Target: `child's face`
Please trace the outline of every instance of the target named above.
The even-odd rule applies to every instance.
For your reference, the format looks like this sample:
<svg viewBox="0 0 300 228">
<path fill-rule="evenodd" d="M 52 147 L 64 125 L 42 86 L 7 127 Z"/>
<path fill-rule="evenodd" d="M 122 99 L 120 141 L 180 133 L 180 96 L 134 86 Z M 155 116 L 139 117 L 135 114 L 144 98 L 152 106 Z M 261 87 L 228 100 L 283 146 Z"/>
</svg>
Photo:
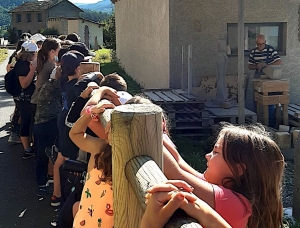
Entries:
<svg viewBox="0 0 300 228">
<path fill-rule="evenodd" d="M 210 183 L 222 186 L 224 178 L 229 177 L 233 177 L 232 171 L 230 169 L 228 165 L 225 161 L 223 157 L 223 137 L 220 137 L 216 143 L 215 144 L 213 149 L 210 153 L 206 154 L 207 164 L 207 168 L 204 174 L 205 179 Z"/>
</svg>

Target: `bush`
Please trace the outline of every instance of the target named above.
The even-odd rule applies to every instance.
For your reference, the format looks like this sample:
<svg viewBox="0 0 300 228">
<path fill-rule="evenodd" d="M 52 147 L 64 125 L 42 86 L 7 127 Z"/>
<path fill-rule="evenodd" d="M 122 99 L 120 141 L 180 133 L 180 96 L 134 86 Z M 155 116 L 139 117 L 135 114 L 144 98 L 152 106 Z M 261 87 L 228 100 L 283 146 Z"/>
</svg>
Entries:
<svg viewBox="0 0 300 228">
<path fill-rule="evenodd" d="M 14 27 L 9 27 L 7 31 L 7 38 L 10 44 L 11 43 L 17 43 L 18 39 L 17 32 L 16 33 L 16 28 Z"/>
<path fill-rule="evenodd" d="M 47 28 L 40 31 L 42 32 L 39 32 L 43 35 L 59 35 L 58 30 L 52 27 L 53 28 Z"/>
</svg>

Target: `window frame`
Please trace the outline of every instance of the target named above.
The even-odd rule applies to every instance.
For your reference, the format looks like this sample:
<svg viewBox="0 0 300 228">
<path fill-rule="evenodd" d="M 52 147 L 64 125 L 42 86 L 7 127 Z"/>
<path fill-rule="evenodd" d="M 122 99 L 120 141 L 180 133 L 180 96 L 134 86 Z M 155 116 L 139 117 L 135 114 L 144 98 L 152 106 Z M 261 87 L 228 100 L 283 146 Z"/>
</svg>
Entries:
<svg viewBox="0 0 300 228">
<path fill-rule="evenodd" d="M 266 26 L 264 27 L 271 26 L 278 26 L 278 50 L 279 55 L 286 55 L 286 49 L 287 31 L 287 23 L 285 22 L 263 22 L 261 23 L 246 23 L 244 24 L 246 28 L 246 26 L 261 27 Z M 228 30 L 229 27 L 236 27 L 238 30 L 238 23 L 227 23 L 227 45 L 229 45 L 229 41 Z M 244 50 L 244 55 L 247 56 L 250 54 L 251 50 Z M 239 54 L 237 53 L 229 54 L 227 55 L 229 56 L 236 56 Z"/>
<path fill-rule="evenodd" d="M 27 19 L 27 23 L 31 23 L 32 22 L 32 18 L 31 13 L 27 13 L 26 16 Z"/>
<path fill-rule="evenodd" d="M 43 21 L 42 18 L 42 13 L 37 13 L 37 22 L 40 23 Z"/>
<path fill-rule="evenodd" d="M 21 23 L 22 19 L 21 14 L 16 14 L 16 23 Z"/>
</svg>

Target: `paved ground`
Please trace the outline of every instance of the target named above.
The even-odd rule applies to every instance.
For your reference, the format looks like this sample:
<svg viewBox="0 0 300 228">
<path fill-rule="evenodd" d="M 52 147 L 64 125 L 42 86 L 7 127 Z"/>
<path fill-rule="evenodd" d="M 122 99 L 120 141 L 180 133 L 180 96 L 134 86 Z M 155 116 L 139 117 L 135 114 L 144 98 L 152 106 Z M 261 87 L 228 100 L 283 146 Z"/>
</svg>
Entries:
<svg viewBox="0 0 300 228">
<path fill-rule="evenodd" d="M 50 196 L 40 201 L 38 197 L 35 194 L 36 190 L 35 173 L 35 159 L 23 160 L 22 157 L 23 150 L 21 144 L 14 145 L 7 143 L 9 131 L 9 117 L 13 111 L 14 105 L 13 99 L 6 92 L 4 88 L 4 77 L 7 60 L 0 65 L 0 228 L 46 228 L 51 227 L 50 222 L 54 215 L 53 209 L 50 205 Z M 19 218 L 20 213 L 27 208 L 27 210 L 22 218 Z M 9 55 L 13 52 L 9 49 Z"/>
</svg>

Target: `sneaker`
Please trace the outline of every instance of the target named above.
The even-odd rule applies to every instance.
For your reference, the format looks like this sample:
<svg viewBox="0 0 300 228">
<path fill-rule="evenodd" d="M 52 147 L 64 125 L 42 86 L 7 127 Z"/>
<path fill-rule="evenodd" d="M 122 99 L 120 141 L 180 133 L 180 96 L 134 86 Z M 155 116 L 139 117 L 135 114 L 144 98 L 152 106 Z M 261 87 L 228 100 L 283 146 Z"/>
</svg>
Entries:
<svg viewBox="0 0 300 228">
<path fill-rule="evenodd" d="M 29 152 L 25 150 L 23 155 L 23 159 L 25 159 L 25 160 L 35 156 L 35 153 L 33 149 Z"/>
<path fill-rule="evenodd" d="M 49 175 L 48 173 L 48 182 L 46 183 L 51 184 L 55 183 L 54 182 L 53 177 L 53 175 Z"/>
<path fill-rule="evenodd" d="M 36 196 L 41 197 L 43 197 L 50 194 L 49 187 L 48 189 L 47 183 L 46 185 L 40 186 L 39 186 L 37 191 Z"/>
<path fill-rule="evenodd" d="M 50 223 L 52 227 L 57 227 L 57 220 L 52 220 Z"/>
<path fill-rule="evenodd" d="M 56 207 L 60 206 L 61 197 L 57 197 L 54 195 L 52 195 L 51 198 L 51 206 Z"/>
<path fill-rule="evenodd" d="M 11 132 L 9 137 L 8 140 L 9 143 L 22 143 L 20 138 L 16 133 L 12 132 Z"/>
<path fill-rule="evenodd" d="M 46 155 L 48 156 L 52 163 L 53 164 L 54 164 L 57 158 L 58 154 L 58 150 L 56 146 L 54 145 L 51 147 L 47 147 L 45 150 Z"/>
</svg>

